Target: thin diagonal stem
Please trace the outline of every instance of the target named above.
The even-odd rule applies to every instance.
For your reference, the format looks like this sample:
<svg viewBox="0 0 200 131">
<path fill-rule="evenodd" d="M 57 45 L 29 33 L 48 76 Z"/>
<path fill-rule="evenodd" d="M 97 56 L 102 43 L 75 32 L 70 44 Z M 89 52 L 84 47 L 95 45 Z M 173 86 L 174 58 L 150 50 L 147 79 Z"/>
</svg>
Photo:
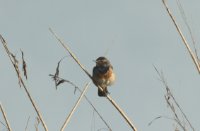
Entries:
<svg viewBox="0 0 200 131">
<path fill-rule="evenodd" d="M 163 72 L 161 70 L 161 72 L 154 66 L 155 69 L 160 78 L 161 81 L 164 85 L 167 92 L 167 95 L 165 95 L 165 99 L 167 103 L 172 111 L 175 117 L 176 122 L 178 123 L 183 130 L 186 130 L 184 126 L 181 122 L 181 121 L 178 116 L 176 112 L 175 113 L 175 109 L 171 102 L 169 101 L 171 97 L 172 102 L 177 106 L 180 112 L 187 122 L 192 130 L 195 131 L 195 130 L 191 123 L 186 115 L 183 111 L 182 109 L 175 98 L 168 85 L 164 76 Z"/>
<path fill-rule="evenodd" d="M 9 122 L 6 116 L 6 114 L 1 103 L 0 104 L 0 108 L 6 123 L 7 127 L 9 131 L 13 131 L 12 130 L 10 126 Z"/>
<path fill-rule="evenodd" d="M 2 36 L 1 34 L 0 37 L 0 38 L 4 47 L 9 58 L 14 67 L 18 77 L 20 85 L 21 83 L 22 85 L 23 86 L 26 93 L 28 97 L 31 102 L 31 103 L 35 110 L 39 118 L 40 119 L 45 130 L 46 131 L 48 131 L 48 129 L 44 121 L 40 112 L 39 111 L 39 110 L 30 94 L 21 76 L 21 74 L 19 70 L 15 67 L 15 64 L 11 57 L 11 53 L 8 48 L 7 45 L 7 44 L 3 37 Z"/>
<path fill-rule="evenodd" d="M 68 52 L 75 61 L 83 70 L 88 76 L 89 77 L 93 80 L 92 76 L 90 74 L 79 61 L 77 58 L 67 45 L 63 42 L 62 41 L 53 31 L 50 27 L 49 29 L 50 31 L 54 36 L 60 43 Z M 111 97 L 111 96 L 107 94 L 106 96 L 107 98 L 113 105 L 118 111 L 126 121 L 133 130 L 133 131 L 137 131 L 137 130 L 136 128 L 128 117 L 124 112 Z M 102 92 L 104 90 L 99 86 L 98 85 L 98 90 L 99 88 Z"/>
<path fill-rule="evenodd" d="M 111 127 L 110 127 L 106 121 L 105 121 L 103 117 L 96 108 L 90 100 L 85 94 L 84 97 L 86 100 L 92 107 L 97 114 L 107 127 L 109 130 L 110 131 L 112 131 Z M 81 94 L 82 90 L 72 82 L 62 78 L 58 76 L 56 77 L 59 79 L 61 79 L 65 81 L 73 86 L 74 86 L 75 90 L 77 89 Z M 51 75 L 49 76 L 55 76 L 53 75 L 49 74 Z"/>
<path fill-rule="evenodd" d="M 184 36 L 183 35 L 183 34 L 180 29 L 173 16 L 165 1 L 166 0 L 162 0 L 165 7 L 167 11 L 175 26 L 185 45 L 194 63 L 200 75 L 200 66 L 198 61 L 191 49 Z M 173 98 L 176 104 L 187 121 L 192 129 L 194 131 L 194 128 L 186 116 L 183 112 L 179 105 L 175 100 L 174 98 Z"/>
<path fill-rule="evenodd" d="M 181 38 L 187 49 L 195 65 L 197 69 L 199 74 L 200 74 L 200 68 L 197 58 L 196 58 L 194 53 L 192 51 L 188 43 L 179 27 L 176 21 L 175 20 L 175 19 L 172 14 L 165 1 L 166 0 L 162 0 L 163 3 L 168 13 L 168 14 L 173 22 L 178 32 L 181 37 Z"/>
<path fill-rule="evenodd" d="M 72 116 L 79 104 L 83 97 L 89 86 L 90 83 L 91 82 L 87 83 L 79 98 L 73 108 L 70 113 L 67 117 L 67 118 L 64 123 L 60 130 L 60 131 L 64 131 L 65 127 L 66 127 Z"/>
</svg>

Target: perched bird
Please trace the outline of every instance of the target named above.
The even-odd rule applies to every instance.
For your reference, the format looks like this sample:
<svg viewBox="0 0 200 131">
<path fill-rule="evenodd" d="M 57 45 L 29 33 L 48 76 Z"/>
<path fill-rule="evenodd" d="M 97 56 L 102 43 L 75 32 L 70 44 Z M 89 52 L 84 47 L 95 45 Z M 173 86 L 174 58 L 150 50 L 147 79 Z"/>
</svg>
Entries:
<svg viewBox="0 0 200 131">
<path fill-rule="evenodd" d="M 108 86 L 112 85 L 114 83 L 115 79 L 115 75 L 113 71 L 113 68 L 110 62 L 107 58 L 103 57 L 98 57 L 100 58 L 97 58 L 95 62 L 96 62 L 96 66 L 93 69 L 93 82 L 96 86 L 100 86 L 103 90 L 102 92 L 99 88 L 98 91 L 98 95 L 102 97 L 105 97 L 108 92 L 107 87 Z"/>
</svg>

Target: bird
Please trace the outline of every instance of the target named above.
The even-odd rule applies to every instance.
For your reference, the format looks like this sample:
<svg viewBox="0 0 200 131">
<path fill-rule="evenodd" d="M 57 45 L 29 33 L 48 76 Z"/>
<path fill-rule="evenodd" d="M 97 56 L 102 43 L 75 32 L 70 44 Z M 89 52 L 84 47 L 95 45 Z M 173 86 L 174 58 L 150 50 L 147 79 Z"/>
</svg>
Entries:
<svg viewBox="0 0 200 131">
<path fill-rule="evenodd" d="M 103 90 L 102 92 L 98 87 L 98 96 L 103 97 L 104 97 L 109 93 L 107 89 L 107 86 L 111 86 L 114 83 L 115 79 L 115 74 L 113 70 L 113 67 L 110 62 L 106 57 L 103 56 L 99 57 L 95 60 L 96 64 L 93 69 L 93 73 L 92 78 L 93 78 L 93 82 L 97 87 L 100 86 Z"/>
</svg>

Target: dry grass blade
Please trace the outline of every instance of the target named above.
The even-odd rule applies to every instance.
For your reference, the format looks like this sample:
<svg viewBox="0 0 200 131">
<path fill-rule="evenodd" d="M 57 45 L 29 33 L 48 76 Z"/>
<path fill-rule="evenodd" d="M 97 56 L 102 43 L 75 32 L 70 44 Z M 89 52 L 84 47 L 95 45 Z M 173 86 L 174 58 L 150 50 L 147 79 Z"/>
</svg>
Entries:
<svg viewBox="0 0 200 131">
<path fill-rule="evenodd" d="M 58 86 L 64 83 L 65 82 L 69 83 L 70 84 L 76 88 L 77 88 L 75 84 L 74 85 L 71 81 L 58 77 L 60 76 L 54 76 L 56 75 L 49 74 L 50 78 L 51 76 L 52 78 L 53 79 L 55 83 L 56 89 L 58 89 Z"/>
<path fill-rule="evenodd" d="M 198 71 L 199 74 L 200 72 L 200 68 L 198 60 L 195 55 L 192 51 L 189 45 L 184 36 L 177 23 L 175 20 L 175 19 L 172 14 L 165 1 L 166 0 L 162 0 L 165 7 L 167 11 L 175 26 L 178 32 L 181 37 L 181 38 L 187 49 L 196 67 Z"/>
<path fill-rule="evenodd" d="M 180 13 L 181 13 L 182 18 L 189 32 L 193 45 L 193 46 L 195 53 L 197 59 L 199 60 L 196 46 L 196 42 L 194 36 L 192 32 L 192 30 L 187 20 L 187 18 L 185 12 L 181 3 L 180 0 L 176 0 L 177 4 L 179 8 Z"/>
<path fill-rule="evenodd" d="M 40 123 L 40 118 L 36 117 L 36 121 L 34 125 L 35 126 L 35 130 L 38 131 L 39 131 L 38 128 L 38 127 Z"/>
<path fill-rule="evenodd" d="M 88 76 L 88 78 L 89 76 L 91 80 L 93 80 L 92 76 L 90 74 L 83 66 L 79 61 L 72 51 L 69 49 L 70 48 L 63 43 L 65 42 L 62 42 L 60 38 L 55 34 L 51 28 L 49 29 L 50 31 L 54 36 L 60 43 L 68 52 L 74 60 L 83 70 Z M 136 128 L 128 117 L 124 112 L 111 97 L 111 95 L 110 97 L 107 93 L 106 97 L 118 111 L 126 121 L 133 130 L 133 131 L 137 131 L 137 130 Z M 99 86 L 98 85 L 98 90 L 99 88 L 102 92 L 104 90 Z"/>
<path fill-rule="evenodd" d="M 15 55 L 10 52 L 12 60 L 13 60 L 13 65 L 16 71 L 18 78 L 19 82 L 18 83 L 20 86 L 21 88 L 21 83 L 22 85 L 20 78 L 21 80 L 20 76 L 19 65 L 18 66 L 19 63 Z"/>
<path fill-rule="evenodd" d="M 81 94 L 82 90 L 72 82 L 70 81 L 59 77 L 59 73 L 56 73 L 59 72 L 59 68 L 60 62 L 59 60 L 56 70 L 56 72 L 53 76 L 52 74 L 48 75 L 51 76 L 54 81 L 55 81 L 56 89 L 57 89 L 60 84 L 58 83 L 62 83 L 66 82 L 71 85 L 75 88 L 74 92 L 74 94 L 77 89 Z M 97 114 L 107 127 L 109 130 L 109 131 L 113 131 L 112 130 L 108 124 L 104 119 L 101 114 L 100 114 L 92 103 L 86 95 L 84 95 L 84 97 L 86 100 L 92 107 Z"/>
<path fill-rule="evenodd" d="M 60 130 L 60 131 L 64 131 L 64 130 L 66 126 L 70 120 L 74 112 L 78 106 L 83 97 L 89 86 L 89 84 L 92 82 L 88 82 L 90 83 L 87 83 L 79 98 L 71 111 L 64 123 Z"/>
<path fill-rule="evenodd" d="M 200 65 L 199 65 L 197 53 L 194 54 L 196 54 L 196 56 L 195 56 L 190 47 L 188 43 L 183 35 L 183 34 L 180 29 L 171 12 L 166 3 L 165 0 L 162 0 L 165 7 L 167 11 L 175 26 L 185 45 L 195 65 L 199 73 L 200 73 Z M 191 29 L 187 22 L 185 15 L 184 10 L 183 10 L 181 5 L 179 1 L 179 7 L 182 12 L 182 14 L 185 20 L 185 23 L 188 29 L 190 34 L 193 41 L 194 47 L 195 47 L 195 42 L 193 37 Z M 194 131 L 194 127 L 193 127 L 183 111 L 182 110 L 177 102 L 174 98 L 172 94 L 172 97 L 175 103 L 185 118 L 189 124 L 192 130 Z M 196 47 L 195 50 L 196 53 Z"/>
<path fill-rule="evenodd" d="M 0 104 L 0 108 L 3 115 L 4 119 L 5 120 L 8 131 L 12 131 L 11 127 L 10 126 L 9 122 L 6 116 L 6 114 L 1 103 Z"/>
<path fill-rule="evenodd" d="M 59 73 L 60 71 L 59 70 L 60 64 L 63 59 L 63 57 L 58 63 L 56 69 L 56 71 L 54 75 L 50 74 L 48 75 L 51 76 L 55 83 L 56 90 L 58 86 L 63 83 L 66 82 L 70 83 L 70 81 L 65 80 L 61 78 L 59 78 Z M 73 84 L 72 82 L 71 84 Z"/>
<path fill-rule="evenodd" d="M 58 38 L 58 37 L 53 31 L 50 27 L 49 29 L 50 31 L 56 38 L 64 48 L 68 51 L 70 55 L 76 62 L 83 70 L 92 80 L 92 77 L 85 68 L 84 66 L 83 68 L 83 66 L 76 57 L 73 53 L 69 48 L 69 47 L 64 44 L 60 38 Z"/>
<path fill-rule="evenodd" d="M 1 121 L 0 122 L 3 126 L 7 128 L 5 124 Z"/>
<path fill-rule="evenodd" d="M 27 67 L 26 63 L 24 59 L 24 54 L 22 50 L 21 49 L 22 57 L 22 69 L 24 73 L 25 78 L 28 79 L 27 72 Z"/>
<path fill-rule="evenodd" d="M 175 118 L 174 119 L 177 123 L 183 130 L 183 131 L 187 131 L 187 130 L 183 122 L 181 122 L 181 120 L 176 112 L 175 108 L 172 103 L 172 101 L 171 103 L 169 97 L 165 96 L 165 101 L 166 99 L 167 104 L 170 108 L 173 113 L 173 114 Z"/>
<path fill-rule="evenodd" d="M 185 123 L 183 122 L 182 121 L 179 117 L 177 112 L 178 110 L 183 117 L 185 121 L 186 120 L 189 125 L 191 129 L 191 130 L 195 131 L 195 130 L 191 123 L 184 112 L 183 111 L 182 109 L 175 98 L 168 85 L 164 77 L 164 74 L 163 73 L 158 71 L 158 69 L 154 66 L 155 69 L 161 80 L 161 81 L 164 85 L 167 93 L 166 92 L 165 99 L 167 104 L 170 108 L 175 118 L 175 120 L 180 127 L 185 131 L 186 131 Z"/>
<path fill-rule="evenodd" d="M 30 116 L 29 116 L 26 124 L 25 131 L 29 130 L 28 129 L 28 125 L 30 120 Z"/>
<path fill-rule="evenodd" d="M 5 40 L 2 36 L 0 33 L 0 38 L 2 43 L 9 58 L 16 71 L 19 82 L 20 88 L 22 83 L 21 82 L 20 72 L 18 66 L 18 61 L 15 56 L 15 55 L 10 52 L 7 46 L 7 44 Z"/>
<path fill-rule="evenodd" d="M 5 40 L 2 36 L 1 34 L 0 37 L 0 38 L 4 47 L 9 58 L 12 63 L 17 74 L 20 86 L 22 85 L 23 86 L 26 93 L 28 97 L 36 112 L 41 121 L 43 126 L 45 130 L 46 131 L 48 131 L 48 129 L 44 121 L 40 112 L 39 111 L 39 110 L 30 94 L 21 76 L 21 74 L 19 70 L 18 65 L 16 65 L 17 61 L 15 58 L 15 57 L 9 50 L 7 46 L 7 44 Z"/>
<path fill-rule="evenodd" d="M 169 89 L 170 93 L 170 96 L 173 100 L 176 105 L 180 111 L 181 113 L 184 117 L 193 131 L 195 131 L 195 130 L 191 123 L 184 112 L 183 111 L 182 109 L 176 100 L 174 96 Z"/>
<path fill-rule="evenodd" d="M 153 121 L 154 122 L 157 120 L 162 118 L 176 121 L 175 119 L 165 116 L 159 116 L 155 118 L 148 123 L 148 125 L 149 127 L 152 123 L 153 125 Z"/>
</svg>

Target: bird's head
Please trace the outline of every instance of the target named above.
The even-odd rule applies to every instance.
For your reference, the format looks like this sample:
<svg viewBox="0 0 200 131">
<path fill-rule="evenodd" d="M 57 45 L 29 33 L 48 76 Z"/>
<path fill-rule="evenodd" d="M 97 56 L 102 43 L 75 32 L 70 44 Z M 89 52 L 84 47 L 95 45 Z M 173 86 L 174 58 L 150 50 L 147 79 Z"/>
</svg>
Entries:
<svg viewBox="0 0 200 131">
<path fill-rule="evenodd" d="M 96 66 L 110 66 L 110 61 L 106 58 L 102 56 L 100 57 L 99 57 L 95 60 L 96 64 Z"/>
</svg>

